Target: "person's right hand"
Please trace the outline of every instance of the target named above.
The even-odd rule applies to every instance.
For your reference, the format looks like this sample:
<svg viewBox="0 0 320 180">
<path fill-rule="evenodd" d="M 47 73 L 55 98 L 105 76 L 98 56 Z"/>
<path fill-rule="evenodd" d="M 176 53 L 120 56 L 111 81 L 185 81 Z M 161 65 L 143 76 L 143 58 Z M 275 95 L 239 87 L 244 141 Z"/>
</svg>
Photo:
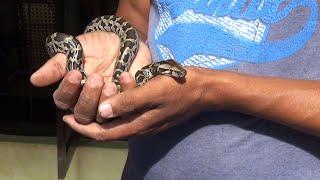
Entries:
<svg viewBox="0 0 320 180">
<path fill-rule="evenodd" d="M 88 124 L 96 119 L 98 104 L 113 94 L 118 93 L 115 84 L 110 82 L 114 71 L 114 65 L 119 52 L 120 40 L 116 34 L 104 32 L 94 32 L 81 35 L 77 37 L 83 47 L 84 53 L 84 64 L 85 72 L 88 76 L 88 79 L 83 88 L 80 83 L 82 77 L 79 71 L 66 72 L 66 57 L 64 54 L 58 53 L 50 59 L 32 75 L 30 79 L 32 84 L 38 87 L 42 87 L 50 85 L 62 79 L 58 89 L 54 92 L 53 97 L 54 101 L 58 108 L 66 110 L 69 109 L 74 109 L 74 115 L 78 122 L 85 124 Z M 132 88 L 132 81 L 126 81 L 130 78 L 130 74 L 134 76 L 135 72 L 142 67 L 152 62 L 149 50 L 145 44 L 140 41 L 140 45 L 138 53 L 130 68 L 130 73 L 124 73 L 120 76 L 122 88 L 124 90 Z M 127 84 L 126 82 L 131 82 Z"/>
</svg>

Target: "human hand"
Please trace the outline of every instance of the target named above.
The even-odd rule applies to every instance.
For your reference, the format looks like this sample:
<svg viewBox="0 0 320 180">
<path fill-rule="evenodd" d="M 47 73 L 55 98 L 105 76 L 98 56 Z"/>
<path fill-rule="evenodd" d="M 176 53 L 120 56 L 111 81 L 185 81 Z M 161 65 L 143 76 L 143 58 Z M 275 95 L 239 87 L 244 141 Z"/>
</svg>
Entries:
<svg viewBox="0 0 320 180">
<path fill-rule="evenodd" d="M 156 133 L 182 122 L 199 112 L 207 109 L 206 102 L 202 99 L 205 80 L 205 76 L 200 68 L 187 68 L 187 74 L 184 82 L 182 83 L 177 81 L 172 78 L 164 76 L 158 76 L 147 83 L 139 87 L 129 89 L 119 94 L 115 94 L 115 91 L 109 91 L 109 98 L 102 102 L 99 108 L 99 113 L 102 118 L 99 124 L 95 122 L 86 125 L 78 123 L 73 115 L 68 115 L 64 117 L 64 121 L 73 129 L 83 135 L 100 141 L 104 141 L 120 139 L 143 134 Z M 218 98 L 219 92 L 215 100 L 217 104 L 216 109 L 220 108 L 218 105 L 222 100 Z M 134 84 L 133 78 L 131 77 L 130 83 Z M 127 76 L 127 82 L 129 78 Z"/>
<path fill-rule="evenodd" d="M 119 37 L 115 33 L 101 32 L 94 32 L 78 36 L 77 38 L 83 46 L 84 54 L 84 66 L 86 74 L 89 76 L 86 84 L 82 87 L 80 83 L 82 77 L 79 71 L 66 72 L 66 56 L 63 54 L 57 54 L 50 59 L 37 71 L 30 78 L 32 84 L 39 87 L 47 86 L 63 79 L 58 88 L 54 93 L 53 98 L 56 105 L 60 108 L 65 110 L 70 109 L 74 109 L 74 114 L 78 121 L 84 123 L 90 123 L 95 118 L 99 102 L 107 98 L 102 94 L 100 99 L 100 95 L 105 89 L 104 84 L 111 80 L 114 69 L 115 61 L 119 51 L 120 43 Z M 135 74 L 137 70 L 151 62 L 151 59 L 149 51 L 147 47 L 144 43 L 140 42 L 140 47 L 137 55 L 131 66 L 130 71 L 131 74 Z M 126 84 L 124 83 L 124 89 L 126 88 Z"/>
</svg>

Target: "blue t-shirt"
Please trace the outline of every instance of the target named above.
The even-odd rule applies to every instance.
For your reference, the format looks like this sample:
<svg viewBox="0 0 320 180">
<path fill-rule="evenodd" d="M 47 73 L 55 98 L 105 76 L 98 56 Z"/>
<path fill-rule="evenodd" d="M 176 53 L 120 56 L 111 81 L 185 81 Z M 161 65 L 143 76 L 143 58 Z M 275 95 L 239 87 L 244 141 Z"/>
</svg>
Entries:
<svg viewBox="0 0 320 180">
<path fill-rule="evenodd" d="M 183 0 L 153 0 L 150 12 L 148 43 L 154 60 L 160 60 L 172 58 L 185 65 L 190 65 L 214 69 L 219 69 L 255 75 L 271 76 L 302 79 L 320 79 L 320 39 L 319 12 L 317 0 Z M 305 134 L 282 125 L 273 122 L 239 113 L 225 111 L 221 112 L 203 112 L 185 123 L 153 136 L 133 138 L 129 140 L 129 152 L 127 161 L 123 174 L 123 179 L 150 179 L 154 180 L 171 179 L 304 179 L 320 179 L 320 138 Z"/>
</svg>

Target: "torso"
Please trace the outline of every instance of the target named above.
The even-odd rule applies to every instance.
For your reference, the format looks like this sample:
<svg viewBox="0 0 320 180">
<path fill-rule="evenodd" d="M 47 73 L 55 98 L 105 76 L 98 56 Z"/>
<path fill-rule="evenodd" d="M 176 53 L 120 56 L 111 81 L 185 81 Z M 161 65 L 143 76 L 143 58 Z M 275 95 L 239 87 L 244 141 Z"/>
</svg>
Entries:
<svg viewBox="0 0 320 180">
<path fill-rule="evenodd" d="M 154 59 L 161 60 L 171 58 L 175 59 L 184 65 L 191 65 L 214 69 L 220 69 L 256 75 L 272 76 L 305 79 L 320 79 L 320 55 L 319 51 L 320 47 L 319 8 L 316 0 L 299 0 L 283 1 L 279 0 L 247 1 L 252 3 L 246 5 L 247 0 L 230 0 L 226 1 L 206 0 L 187 0 L 183 1 L 167 0 L 154 0 L 151 7 L 148 39 L 148 43 Z M 196 179 L 245 179 L 259 177 L 263 179 L 320 179 L 320 143 L 319 139 L 271 122 L 237 113 L 225 112 L 208 112 L 199 115 L 181 126 L 175 127 L 154 136 L 129 139 L 129 155 L 124 175 L 124 179 Z"/>
</svg>

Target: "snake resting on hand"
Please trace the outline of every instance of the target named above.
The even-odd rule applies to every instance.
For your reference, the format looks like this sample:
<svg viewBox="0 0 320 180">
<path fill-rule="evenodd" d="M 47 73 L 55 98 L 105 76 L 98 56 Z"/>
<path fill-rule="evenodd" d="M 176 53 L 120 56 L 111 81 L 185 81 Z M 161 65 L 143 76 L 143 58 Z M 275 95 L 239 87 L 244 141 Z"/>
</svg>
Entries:
<svg viewBox="0 0 320 180">
<path fill-rule="evenodd" d="M 129 71 L 130 66 L 138 51 L 139 47 L 139 39 L 138 34 L 134 27 L 125 20 L 123 18 L 111 15 L 95 18 L 85 29 L 84 33 L 96 31 L 103 31 L 116 33 L 120 38 L 120 50 L 115 65 L 115 69 L 111 80 L 117 85 L 118 91 L 121 91 L 121 87 L 119 78 L 121 73 L 125 71 Z M 78 40 L 72 36 L 64 33 L 55 32 L 46 38 L 46 47 L 49 55 L 52 56 L 58 53 L 64 53 L 67 57 L 67 71 L 76 70 L 80 71 L 82 75 L 82 79 L 81 83 L 82 85 L 86 82 L 87 76 L 84 71 L 84 58 L 82 46 Z M 186 71 L 180 64 L 170 58 L 169 60 L 154 62 L 138 70 L 135 75 L 137 86 L 144 84 L 152 78 L 158 75 L 164 75 L 176 78 L 182 78 L 186 76 Z"/>
</svg>

